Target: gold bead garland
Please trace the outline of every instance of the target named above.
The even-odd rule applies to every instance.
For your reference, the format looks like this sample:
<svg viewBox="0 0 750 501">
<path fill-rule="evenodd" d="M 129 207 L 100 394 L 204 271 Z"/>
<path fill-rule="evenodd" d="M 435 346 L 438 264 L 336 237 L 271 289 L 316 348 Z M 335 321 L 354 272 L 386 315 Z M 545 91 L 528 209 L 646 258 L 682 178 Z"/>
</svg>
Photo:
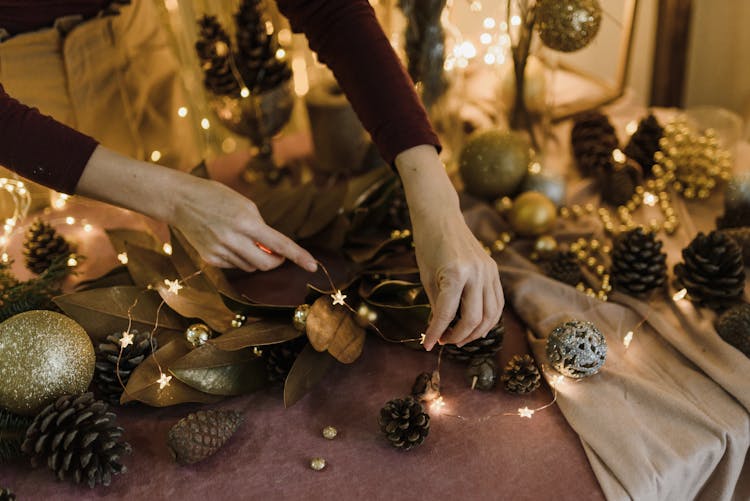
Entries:
<svg viewBox="0 0 750 501">
<path fill-rule="evenodd" d="M 577 284 L 576 289 L 591 297 L 594 297 L 603 301 L 608 301 L 608 293 L 612 291 L 611 278 L 606 267 L 605 257 L 611 252 L 611 246 L 602 243 L 596 239 L 587 240 L 584 238 L 580 238 L 570 245 L 570 249 L 575 255 L 577 260 L 594 274 L 601 279 L 600 285 L 597 291 L 590 287 L 587 287 L 583 281 Z"/>
</svg>

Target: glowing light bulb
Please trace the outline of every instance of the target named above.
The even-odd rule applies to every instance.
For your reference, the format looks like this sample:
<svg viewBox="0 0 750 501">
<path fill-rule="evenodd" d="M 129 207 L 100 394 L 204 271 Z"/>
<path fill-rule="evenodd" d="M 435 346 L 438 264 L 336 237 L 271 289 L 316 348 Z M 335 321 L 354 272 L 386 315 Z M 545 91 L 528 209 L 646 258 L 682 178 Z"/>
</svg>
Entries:
<svg viewBox="0 0 750 501">
<path fill-rule="evenodd" d="M 483 20 L 483 27 L 486 29 L 491 29 L 495 27 L 496 23 L 495 19 L 491 17 L 488 17 Z"/>
<path fill-rule="evenodd" d="M 518 411 L 518 415 L 523 418 L 526 418 L 531 419 L 535 412 L 534 410 L 527 407 L 523 407 L 525 408 L 519 408 Z"/>
<path fill-rule="evenodd" d="M 487 65 L 491 65 L 495 63 L 496 61 L 496 59 L 494 55 L 490 53 L 486 53 L 483 59 L 484 61 Z"/>
<path fill-rule="evenodd" d="M 162 248 L 164 253 L 168 255 L 171 255 L 173 250 L 171 244 L 167 243 L 164 243 Z"/>
<path fill-rule="evenodd" d="M 684 288 L 674 294 L 672 298 L 674 301 L 678 301 L 684 299 L 687 295 L 687 289 Z"/>
<path fill-rule="evenodd" d="M 71 216 L 69 216 L 65 218 L 65 220 L 66 224 L 71 225 L 75 224 L 75 218 Z"/>
<path fill-rule="evenodd" d="M 626 131 L 628 135 L 631 135 L 635 133 L 638 127 L 638 122 L 634 120 L 629 122 L 626 126 Z"/>
<path fill-rule="evenodd" d="M 623 152 L 619 149 L 618 150 L 617 148 L 613 150 L 612 155 L 613 159 L 617 162 L 619 163 L 623 163 L 626 161 L 626 157 Z"/>
<path fill-rule="evenodd" d="M 187 116 L 188 115 L 188 111 L 187 107 L 181 106 L 183 107 L 179 107 L 177 111 L 178 116 L 183 118 Z"/>
<path fill-rule="evenodd" d="M 0 260 L 4 263 L 10 262 L 9 261 L 9 255 L 6 253 L 2 253 L 2 256 L 0 256 Z"/>
<path fill-rule="evenodd" d="M 72 267 L 74 267 L 78 265 L 78 262 L 76 258 L 72 256 L 70 256 L 67 262 L 67 266 Z"/>
<path fill-rule="evenodd" d="M 151 152 L 150 157 L 150 158 L 152 162 L 157 162 L 161 159 L 162 155 L 160 151 L 159 150 L 155 150 Z"/>
<path fill-rule="evenodd" d="M 511 18 L 511 25 L 514 26 L 520 26 L 521 22 L 521 17 L 518 15 L 513 15 Z"/>
<path fill-rule="evenodd" d="M 166 374 L 162 373 L 161 373 L 159 378 L 157 381 L 160 390 L 165 388 L 165 387 L 169 385 L 172 378 L 172 376 L 167 376 Z"/>
<path fill-rule="evenodd" d="M 205 130 L 208 130 L 210 127 L 210 121 L 206 118 L 202 118 L 200 123 L 201 127 Z"/>
<path fill-rule="evenodd" d="M 87 223 L 85 225 L 84 223 L 83 230 L 86 232 L 90 232 L 93 230 L 93 226 L 91 224 Z"/>
<path fill-rule="evenodd" d="M 657 196 L 650 192 L 645 192 L 643 195 L 643 203 L 648 206 L 652 207 L 656 204 L 658 200 Z"/>
<path fill-rule="evenodd" d="M 486 45 L 490 44 L 492 40 L 492 36 L 488 33 L 482 33 L 480 36 L 480 42 L 485 45 Z"/>
<path fill-rule="evenodd" d="M 123 264 L 127 264 L 128 262 L 128 257 L 126 252 L 122 252 L 117 255 L 117 259 Z"/>
<path fill-rule="evenodd" d="M 276 52 L 275 55 L 276 59 L 281 60 L 286 56 L 286 52 L 283 48 L 279 48 Z"/>
<path fill-rule="evenodd" d="M 634 335 L 633 331 L 628 331 L 623 339 L 623 343 L 626 349 L 627 348 L 628 348 L 632 341 Z"/>
<path fill-rule="evenodd" d="M 248 88 L 247 87 L 243 87 L 240 92 L 240 94 L 242 98 L 246 98 L 250 96 L 250 92 Z"/>
<path fill-rule="evenodd" d="M 529 167 L 528 169 L 529 173 L 533 174 L 537 174 L 541 172 L 541 164 L 538 162 L 533 162 Z"/>
</svg>

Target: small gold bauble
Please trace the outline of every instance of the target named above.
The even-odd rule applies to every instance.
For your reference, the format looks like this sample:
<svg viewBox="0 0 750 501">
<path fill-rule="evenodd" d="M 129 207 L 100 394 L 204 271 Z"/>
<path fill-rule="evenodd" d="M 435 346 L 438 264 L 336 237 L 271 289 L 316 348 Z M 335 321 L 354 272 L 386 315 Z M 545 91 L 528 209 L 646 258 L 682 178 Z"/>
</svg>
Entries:
<svg viewBox="0 0 750 501">
<path fill-rule="evenodd" d="M 558 245 L 557 241 L 553 236 L 549 235 L 544 235 L 539 237 L 536 241 L 534 245 L 534 250 L 543 256 L 548 255 L 557 250 Z"/>
<path fill-rule="evenodd" d="M 329 440 L 333 440 L 337 436 L 338 432 L 336 428 L 332 426 L 326 426 L 322 431 L 322 433 L 323 437 Z"/>
<path fill-rule="evenodd" d="M 294 312 L 293 319 L 293 324 L 295 328 L 299 331 L 304 332 L 306 327 L 306 323 L 307 317 L 309 313 L 310 307 L 308 304 L 302 304 L 297 307 Z"/>
<path fill-rule="evenodd" d="M 518 189 L 526 174 L 530 158 L 530 145 L 523 134 L 515 132 L 492 129 L 478 132 L 469 138 L 460 154 L 459 163 L 459 171 L 467 192 L 477 197 L 490 200 L 505 196 L 513 195 Z"/>
<path fill-rule="evenodd" d="M 326 461 L 324 458 L 320 457 L 316 457 L 312 459 L 311 458 L 310 465 L 311 469 L 318 471 L 323 470 L 326 466 Z"/>
<path fill-rule="evenodd" d="M 69 317 L 56 312 L 36 310 L 18 314 L 0 324 L 0 406 L 18 414 L 31 415 L 61 396 L 67 394 L 80 394 L 86 391 L 93 377 L 95 358 L 94 348 L 89 337 L 81 326 Z"/>
<path fill-rule="evenodd" d="M 494 206 L 497 211 L 501 214 L 505 213 L 511 209 L 513 203 L 511 197 L 505 196 L 498 199 L 494 202 Z"/>
<path fill-rule="evenodd" d="M 555 225 L 557 216 L 557 211 L 554 203 L 541 193 L 535 192 L 526 192 L 517 197 L 509 214 L 509 221 L 515 232 L 524 236 L 538 236 L 547 233 L 553 229 Z"/>
<path fill-rule="evenodd" d="M 360 326 L 364 328 L 368 327 L 371 324 L 376 322 L 378 318 L 377 313 L 370 308 L 366 303 L 361 303 L 358 308 L 355 317 L 355 322 Z"/>
<path fill-rule="evenodd" d="M 207 325 L 200 323 L 195 323 L 188 327 L 185 332 L 185 336 L 188 342 L 194 347 L 203 346 L 212 336 L 211 329 Z"/>
</svg>

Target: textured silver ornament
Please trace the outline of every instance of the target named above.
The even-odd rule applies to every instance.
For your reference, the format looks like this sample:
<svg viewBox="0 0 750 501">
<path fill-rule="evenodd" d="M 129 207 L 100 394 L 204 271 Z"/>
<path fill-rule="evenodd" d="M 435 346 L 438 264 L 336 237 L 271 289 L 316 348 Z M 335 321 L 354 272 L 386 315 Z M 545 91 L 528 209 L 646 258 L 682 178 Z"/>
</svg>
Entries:
<svg viewBox="0 0 750 501">
<path fill-rule="evenodd" d="M 311 458 L 310 465 L 311 469 L 318 471 L 323 470 L 326 466 L 326 461 L 324 458 L 320 457 L 316 457 L 312 459 Z"/>
<path fill-rule="evenodd" d="M 212 333 L 210 329 L 207 325 L 200 323 L 190 325 L 186 330 L 185 334 L 187 341 L 191 343 L 195 347 L 202 346 L 212 337 Z"/>
<path fill-rule="evenodd" d="M 551 49 L 563 52 L 572 52 L 582 49 L 592 41 L 598 32 L 601 22 L 602 10 L 598 0 L 540 0 L 537 4 L 537 28 L 542 42 Z"/>
<path fill-rule="evenodd" d="M 548 359 L 553 368 L 563 375 L 573 378 L 581 378 L 593 375 L 599 372 L 606 359 L 607 345 L 604 335 L 590 322 L 574 320 L 560 325 L 553 330 L 547 339 L 546 350 Z"/>
<path fill-rule="evenodd" d="M 306 322 L 310 309 L 310 305 L 306 304 L 302 304 L 297 307 L 294 312 L 293 317 L 293 324 L 295 328 L 299 331 L 304 332 L 306 327 Z"/>
</svg>

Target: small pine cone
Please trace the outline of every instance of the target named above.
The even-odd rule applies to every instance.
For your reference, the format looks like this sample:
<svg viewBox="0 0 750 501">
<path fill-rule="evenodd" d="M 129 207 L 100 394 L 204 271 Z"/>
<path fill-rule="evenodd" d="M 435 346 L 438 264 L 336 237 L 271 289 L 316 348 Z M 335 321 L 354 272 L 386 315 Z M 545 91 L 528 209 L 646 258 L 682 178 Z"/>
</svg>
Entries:
<svg viewBox="0 0 750 501">
<path fill-rule="evenodd" d="M 663 129 L 652 113 L 649 116 L 641 120 L 636 131 L 631 137 L 623 152 L 630 158 L 637 162 L 640 166 L 645 176 L 650 177 L 654 163 L 654 154 L 660 149 L 659 142 L 663 135 Z"/>
<path fill-rule="evenodd" d="M 0 408 L 0 464 L 22 455 L 21 447 L 24 439 L 26 430 L 31 423 L 32 419 L 26 416 L 17 415 Z"/>
<path fill-rule="evenodd" d="M 61 481 L 70 476 L 76 483 L 86 483 L 92 488 L 98 484 L 109 486 L 113 474 L 125 473 L 126 469 L 119 461 L 124 454 L 132 452 L 129 444 L 121 440 L 123 429 L 114 425 L 116 415 L 108 411 L 108 406 L 104 401 L 95 401 L 92 392 L 78 396 L 63 396 L 40 412 L 29 427 L 22 448 L 23 452 L 31 457 L 32 465 L 36 467 L 44 463 L 54 472 Z"/>
<path fill-rule="evenodd" d="M 745 226 L 743 227 L 729 228 L 719 231 L 725 234 L 732 238 L 740 247 L 742 250 L 744 266 L 750 266 L 750 226 Z M 748 222 L 750 225 L 750 220 Z"/>
<path fill-rule="evenodd" d="M 395 399 L 390 401 L 381 409 L 378 421 L 381 429 L 393 447 L 403 450 L 408 450 L 421 444 L 429 433 L 430 421 L 429 415 L 425 413 L 421 404 L 411 396 L 403 399 Z"/>
<path fill-rule="evenodd" d="M 600 170 L 598 175 L 599 183 L 602 199 L 606 202 L 612 205 L 617 206 L 623 205 L 629 201 L 635 193 L 636 188 L 643 183 L 643 176 L 641 167 L 634 160 L 628 159 L 625 163 L 612 162 L 605 164 L 604 168 Z"/>
<path fill-rule="evenodd" d="M 717 228 L 722 229 L 744 227 L 750 225 L 750 203 L 743 203 L 745 204 L 740 204 L 734 207 L 725 207 L 725 213 L 717 219 L 716 224 L 717 224 Z"/>
<path fill-rule="evenodd" d="M 493 356 L 472 357 L 466 370 L 466 378 L 472 389 L 487 390 L 491 390 L 495 386 L 497 379 L 497 366 Z"/>
<path fill-rule="evenodd" d="M 501 381 L 508 392 L 516 394 L 526 394 L 535 391 L 540 385 L 541 376 L 532 357 L 527 354 L 525 355 L 514 355 L 504 369 L 501 377 Z"/>
<path fill-rule="evenodd" d="M 490 356 L 496 354 L 502 347 L 504 336 L 504 325 L 502 320 L 483 338 L 477 339 L 461 347 L 454 344 L 446 344 L 443 348 L 443 352 L 446 357 L 463 362 L 468 362 L 475 357 Z"/>
<path fill-rule="evenodd" d="M 204 86 L 216 95 L 239 95 L 240 86 L 232 71 L 231 60 L 231 46 L 229 36 L 215 17 L 206 15 L 201 18 L 198 22 L 200 29 L 195 47 L 204 73 Z"/>
<path fill-rule="evenodd" d="M 130 332 L 134 337 L 131 344 L 121 350 L 120 354 L 121 339 L 125 332 L 108 335 L 106 340 L 98 345 L 96 355 L 95 373 L 94 378 L 101 397 L 112 404 L 119 404 L 120 398 L 134 369 L 147 358 L 156 346 L 156 339 L 149 340 L 149 333 L 140 333 L 132 328 Z"/>
<path fill-rule="evenodd" d="M 704 306 L 717 310 L 729 307 L 738 301 L 743 296 L 745 281 L 745 274 L 741 250 L 734 240 L 728 236 L 717 231 L 713 231 L 707 236 L 701 233 L 682 251 L 683 262 L 676 265 L 674 270 L 680 284 L 685 287 L 692 300 Z"/>
<path fill-rule="evenodd" d="M 717 332 L 722 339 L 739 350 L 748 357 L 750 357 L 750 304 L 742 303 L 724 312 L 718 319 L 716 325 Z"/>
<path fill-rule="evenodd" d="M 243 421 L 243 417 L 240 412 L 229 410 L 202 410 L 188 415 L 173 426 L 169 431 L 167 443 L 174 459 L 180 464 L 192 464 L 204 460 L 218 451 L 231 437 Z"/>
<path fill-rule="evenodd" d="M 581 115 L 577 118 L 571 132 L 572 153 L 583 176 L 593 176 L 611 164 L 613 151 L 619 144 L 613 127 L 606 116 L 598 112 L 590 112 Z"/>
<path fill-rule="evenodd" d="M 574 286 L 583 281 L 583 277 L 579 263 L 574 253 L 569 251 L 557 251 L 548 258 L 541 262 L 540 266 L 543 272 L 548 276 L 554 279 L 570 285 Z"/>
<path fill-rule="evenodd" d="M 0 501 L 15 501 L 16 497 L 14 493 L 8 489 L 6 488 L 0 488 Z"/>
<path fill-rule="evenodd" d="M 647 293 L 663 285 L 666 278 L 666 254 L 662 252 L 662 241 L 656 239 L 655 235 L 640 228 L 618 235 L 614 243 L 612 253 L 612 267 L 611 274 L 614 287 L 619 290 L 635 295 Z"/>
<path fill-rule="evenodd" d="M 42 274 L 57 259 L 69 256 L 71 253 L 71 247 L 67 240 L 57 233 L 57 231 L 49 224 L 40 220 L 35 220 L 27 231 L 23 251 L 25 258 L 26 267 L 33 272 L 37 274 Z"/>
<path fill-rule="evenodd" d="M 280 382 L 284 382 L 296 359 L 307 344 L 307 336 L 300 336 L 300 337 L 278 344 L 265 346 L 262 351 L 266 365 L 268 377 L 271 381 Z"/>
<path fill-rule="evenodd" d="M 256 0 L 243 0 L 235 17 L 237 28 L 236 39 L 238 51 L 235 59 L 245 84 L 251 90 L 267 91 L 290 79 L 292 71 L 286 61 L 280 60 L 276 57 L 278 46 L 275 34 L 268 34 L 260 2 Z"/>
</svg>

